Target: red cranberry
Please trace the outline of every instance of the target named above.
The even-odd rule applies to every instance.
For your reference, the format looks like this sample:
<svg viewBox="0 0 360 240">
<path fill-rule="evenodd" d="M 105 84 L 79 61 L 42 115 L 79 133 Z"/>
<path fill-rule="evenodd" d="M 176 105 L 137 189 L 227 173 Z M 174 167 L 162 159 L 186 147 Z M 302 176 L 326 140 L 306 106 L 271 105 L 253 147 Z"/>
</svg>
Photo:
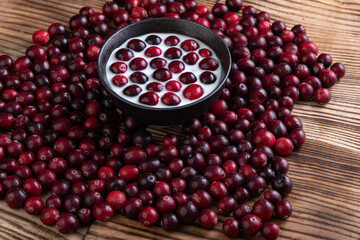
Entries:
<svg viewBox="0 0 360 240">
<path fill-rule="evenodd" d="M 245 215 L 247 216 L 243 217 L 239 223 L 241 229 L 243 229 L 243 235 L 246 237 L 250 237 L 256 235 L 260 230 L 262 223 L 261 219 L 259 217 L 249 214 L 251 215 Z"/>
<path fill-rule="evenodd" d="M 273 189 L 278 191 L 283 197 L 288 195 L 292 190 L 293 186 L 291 179 L 286 175 L 285 174 L 281 174 L 277 176 L 276 177 L 274 181 L 273 180 L 272 187 Z"/>
<path fill-rule="evenodd" d="M 70 233 L 75 231 L 78 226 L 78 221 L 76 217 L 72 214 L 68 213 L 64 213 L 57 219 L 56 224 L 57 228 L 60 233 Z"/>
<path fill-rule="evenodd" d="M 54 225 L 59 217 L 60 217 L 60 214 L 58 210 L 54 208 L 46 208 L 42 210 L 40 217 L 41 222 L 46 225 Z"/>
<path fill-rule="evenodd" d="M 143 206 L 142 202 L 140 199 L 136 198 L 132 198 L 128 200 L 127 200 L 123 208 L 123 209 L 125 216 L 129 217 L 130 218 L 134 218 L 138 215 L 141 210 Z"/>
<path fill-rule="evenodd" d="M 269 189 L 264 192 L 264 198 L 270 202 L 274 205 L 279 201 L 281 200 L 281 196 L 279 192 L 275 190 L 271 189 Z"/>
<path fill-rule="evenodd" d="M 172 213 L 168 213 L 164 215 L 163 215 L 161 219 L 161 224 L 162 228 L 166 230 L 167 231 L 172 231 L 176 230 L 179 224 L 179 221 L 176 215 Z"/>
<path fill-rule="evenodd" d="M 233 212 L 233 216 L 236 220 L 240 221 L 244 216 L 251 214 L 251 208 L 247 205 L 245 204 L 241 204 L 239 205 L 235 208 Z"/>
<path fill-rule="evenodd" d="M 259 217 L 264 222 L 269 220 L 273 217 L 274 211 L 274 207 L 272 204 L 272 203 L 265 199 L 258 199 L 254 204 L 252 210 L 253 214 Z"/>
<path fill-rule="evenodd" d="M 239 223 L 237 220 L 233 219 L 228 219 L 223 223 L 222 228 L 222 232 L 229 238 L 235 238 L 239 236 L 240 231 L 239 226 L 240 228 Z"/>
<path fill-rule="evenodd" d="M 263 177 L 259 176 L 251 176 L 251 177 L 247 179 L 246 183 L 246 187 L 253 196 L 257 196 L 263 192 L 267 184 Z"/>
<path fill-rule="evenodd" d="M 135 96 L 139 94 L 142 90 L 138 85 L 131 85 L 127 87 L 123 90 L 123 92 L 124 94 L 130 96 Z"/>
<path fill-rule="evenodd" d="M 336 74 L 337 79 L 338 79 L 342 78 L 345 74 L 345 66 L 341 63 L 334 63 L 331 67 L 330 69 Z"/>
<path fill-rule="evenodd" d="M 275 149 L 278 154 L 283 155 L 289 155 L 293 150 L 294 146 L 292 142 L 289 138 L 282 137 L 278 139 L 277 138 L 275 145 Z"/>
<path fill-rule="evenodd" d="M 24 204 L 27 198 L 28 197 L 26 192 L 22 189 L 18 188 L 13 188 L 8 191 L 5 197 L 5 201 L 8 205 L 10 208 L 14 208 L 14 209 L 23 207 Z"/>
<path fill-rule="evenodd" d="M 280 233 L 280 230 L 279 226 L 275 223 L 271 222 L 265 222 L 262 226 L 261 231 L 261 235 L 265 238 L 270 240 L 277 239 Z"/>
<path fill-rule="evenodd" d="M 93 217 L 90 209 L 88 208 L 83 208 L 79 209 L 77 213 L 77 217 L 80 223 L 80 224 L 85 226 L 90 224 L 93 220 Z"/>
<path fill-rule="evenodd" d="M 110 204 L 106 202 L 102 202 L 104 203 L 99 203 L 94 205 L 93 208 L 93 215 L 95 219 L 102 221 L 108 221 L 113 217 L 114 213 L 114 211 Z"/>
<path fill-rule="evenodd" d="M 155 224 L 157 222 L 159 215 L 159 214 L 155 208 L 150 206 L 147 206 L 140 211 L 139 215 L 139 219 L 143 224 L 147 226 L 151 226 Z"/>
<path fill-rule="evenodd" d="M 168 195 L 164 195 L 157 200 L 156 204 L 156 208 L 159 212 L 161 214 L 169 213 L 175 211 L 176 207 L 176 203 L 174 199 L 170 196 Z"/>
<path fill-rule="evenodd" d="M 83 200 L 83 205 L 90 208 L 95 204 L 101 203 L 103 200 L 103 198 L 99 192 L 94 191 L 90 190 L 84 195 Z"/>
<path fill-rule="evenodd" d="M 218 217 L 216 213 L 212 210 L 210 209 L 206 209 L 202 211 L 199 216 L 199 221 L 201 225 L 202 226 L 209 229 L 214 228 L 218 221 Z"/>
<path fill-rule="evenodd" d="M 29 196 L 37 196 L 41 195 L 42 191 L 42 186 L 38 180 L 37 179 L 29 178 L 25 180 L 22 187 L 26 192 L 28 195 Z"/>
<path fill-rule="evenodd" d="M 292 207 L 289 201 L 285 200 L 281 200 L 276 203 L 275 208 L 276 215 L 278 218 L 286 220 L 287 219 L 292 215 Z"/>
<path fill-rule="evenodd" d="M 195 204 L 194 203 L 189 201 L 189 202 L 182 203 L 178 208 L 177 211 L 177 215 L 180 221 L 181 221 L 185 224 L 189 224 L 193 222 L 198 216 L 199 213 L 197 208 Z"/>
<path fill-rule="evenodd" d="M 166 5 L 160 3 L 156 3 L 156 4 L 151 5 L 148 10 L 150 16 L 153 17 L 161 17 L 168 12 L 167 11 Z"/>
</svg>

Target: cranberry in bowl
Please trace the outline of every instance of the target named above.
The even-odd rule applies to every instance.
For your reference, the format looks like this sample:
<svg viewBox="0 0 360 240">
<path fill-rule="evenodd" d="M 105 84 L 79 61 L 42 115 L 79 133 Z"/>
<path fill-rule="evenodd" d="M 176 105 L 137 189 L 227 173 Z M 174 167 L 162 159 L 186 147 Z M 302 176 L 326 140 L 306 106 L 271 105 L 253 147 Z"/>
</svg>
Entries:
<svg viewBox="0 0 360 240">
<path fill-rule="evenodd" d="M 148 124 L 161 125 L 173 125 L 186 122 L 200 115 L 209 109 L 218 98 L 221 93 L 230 70 L 231 57 L 229 50 L 221 38 L 213 31 L 197 23 L 181 19 L 159 18 L 141 21 L 127 26 L 114 33 L 105 43 L 100 52 L 98 60 L 98 73 L 103 85 L 109 96 L 125 113 Z"/>
</svg>

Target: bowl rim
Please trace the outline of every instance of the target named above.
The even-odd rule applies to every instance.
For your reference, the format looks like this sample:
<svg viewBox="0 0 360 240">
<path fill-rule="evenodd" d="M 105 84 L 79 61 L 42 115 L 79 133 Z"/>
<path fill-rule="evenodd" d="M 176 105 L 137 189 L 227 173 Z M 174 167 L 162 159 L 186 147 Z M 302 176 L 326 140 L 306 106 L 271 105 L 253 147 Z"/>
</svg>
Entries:
<svg viewBox="0 0 360 240">
<path fill-rule="evenodd" d="M 223 87 L 228 77 L 231 70 L 231 64 L 232 60 L 230 51 L 221 37 L 215 32 L 211 29 L 199 23 L 184 19 L 163 17 L 159 18 L 145 19 L 128 25 L 122 28 L 115 32 L 104 42 L 98 55 L 97 64 L 97 70 L 99 78 L 106 90 L 112 94 L 116 99 L 134 107 L 139 108 L 144 110 L 159 111 L 172 111 L 176 110 L 183 109 L 193 106 L 201 102 L 206 101 L 214 95 L 219 89 Z M 225 46 L 227 58 L 228 58 L 229 66 L 223 68 L 225 69 L 224 78 L 220 80 L 219 84 L 209 94 L 202 98 L 197 101 L 184 105 L 180 106 L 171 106 L 162 108 L 156 107 L 151 107 L 132 102 L 126 99 L 119 96 L 110 86 L 108 81 L 103 79 L 103 77 L 100 73 L 100 64 L 101 55 L 103 55 L 105 50 L 111 39 L 115 38 L 119 34 L 124 31 L 137 25 L 145 24 L 154 21 L 159 22 L 169 21 L 173 21 L 182 22 L 187 24 L 191 24 L 197 27 L 197 28 L 201 28 L 208 32 L 216 38 Z M 167 32 L 176 34 L 176 31 L 164 31 L 164 33 Z M 104 71 L 104 78 L 106 78 L 106 68 Z M 107 60 L 104 66 L 106 67 Z M 189 37 L 196 38 L 188 35 Z"/>
</svg>

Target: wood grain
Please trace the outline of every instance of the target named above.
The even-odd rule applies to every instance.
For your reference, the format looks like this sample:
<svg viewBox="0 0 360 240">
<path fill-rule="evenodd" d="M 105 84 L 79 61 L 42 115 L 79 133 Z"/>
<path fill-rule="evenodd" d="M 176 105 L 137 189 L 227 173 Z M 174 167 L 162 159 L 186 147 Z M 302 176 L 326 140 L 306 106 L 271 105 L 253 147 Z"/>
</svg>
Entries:
<svg viewBox="0 0 360 240">
<path fill-rule="evenodd" d="M 320 106 L 311 102 L 298 102 L 293 113 L 301 117 L 307 136 L 307 142 L 289 157 L 290 167 L 289 175 L 294 183 L 294 190 L 287 199 L 291 201 L 294 211 L 293 216 L 287 221 L 277 221 L 281 228 L 281 239 L 360 239 L 360 87 L 359 83 L 360 67 L 360 53 L 358 49 L 360 42 L 360 4 L 358 0 L 284 0 L 270 1 L 248 0 L 244 4 L 253 5 L 260 11 L 270 12 L 272 20 L 283 20 L 289 28 L 296 24 L 304 25 L 311 40 L 317 43 L 320 51 L 331 54 L 335 62 L 343 62 L 347 69 L 346 76 L 331 88 L 332 96 L 331 104 Z M 42 225 L 38 218 L 26 214 L 24 210 L 10 210 L 3 201 L 0 201 L 0 239 L 155 239 L 224 239 L 221 229 L 221 224 L 211 231 L 200 228 L 197 224 L 183 227 L 177 232 L 169 233 L 158 227 L 147 228 L 137 221 L 128 219 L 118 214 L 109 222 L 104 223 L 96 221 L 90 228 L 79 229 L 77 233 L 69 235 L 59 235 L 55 228 Z M 53 0 L 1 0 L 0 5 L 0 54 L 9 54 L 15 58 L 23 55 L 26 48 L 31 44 L 31 32 L 40 29 L 46 29 L 53 22 L 67 23 L 70 17 L 78 12 L 83 5 L 92 6 L 96 11 L 100 11 L 105 1 L 95 0 L 71 0 L 67 1 Z M 181 128 L 150 128 L 157 141 L 168 132 L 179 133 Z M 198 1 L 208 6 L 214 5 L 215 1 L 204 1 Z M 219 222 L 223 222 L 227 218 L 221 217 Z M 253 239 L 262 239 L 258 236 Z"/>
</svg>

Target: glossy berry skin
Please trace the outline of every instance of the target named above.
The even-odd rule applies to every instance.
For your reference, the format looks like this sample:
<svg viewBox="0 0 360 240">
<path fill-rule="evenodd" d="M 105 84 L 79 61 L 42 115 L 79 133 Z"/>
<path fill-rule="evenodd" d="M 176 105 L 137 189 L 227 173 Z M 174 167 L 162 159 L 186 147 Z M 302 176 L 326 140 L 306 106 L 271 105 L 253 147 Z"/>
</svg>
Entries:
<svg viewBox="0 0 360 240">
<path fill-rule="evenodd" d="M 198 217 L 199 213 L 197 208 L 195 204 L 194 203 L 189 201 L 190 202 L 185 202 L 178 206 L 177 213 L 179 220 L 185 224 L 190 224 Z"/>
<path fill-rule="evenodd" d="M 171 213 L 166 213 L 168 214 L 163 215 L 161 219 L 161 225 L 164 230 L 169 231 L 174 231 L 178 228 L 179 224 L 179 220 L 177 216 L 175 214 Z"/>
<path fill-rule="evenodd" d="M 263 192 L 266 186 L 267 185 L 265 179 L 260 176 L 251 176 L 248 180 L 247 178 L 246 185 L 245 183 L 247 189 L 248 189 L 252 196 L 257 196 Z"/>
<path fill-rule="evenodd" d="M 113 217 L 114 213 L 114 211 L 110 204 L 106 202 L 102 202 L 104 203 L 95 204 L 93 207 L 93 215 L 95 219 L 102 221 L 108 221 Z"/>
<path fill-rule="evenodd" d="M 278 218 L 286 220 L 287 219 L 292 215 L 292 207 L 289 201 L 285 200 L 281 200 L 277 202 L 275 206 L 275 211 L 276 215 Z"/>
<path fill-rule="evenodd" d="M 128 200 L 127 200 L 123 208 L 124 214 L 126 216 L 130 218 L 134 218 L 138 216 L 139 213 L 143 207 L 142 201 L 138 198 L 132 198 Z"/>
<path fill-rule="evenodd" d="M 199 222 L 201 226 L 205 228 L 210 229 L 215 227 L 218 221 L 218 217 L 216 213 L 212 210 L 210 209 L 205 209 L 200 213 L 199 218 Z"/>
<path fill-rule="evenodd" d="M 278 174 L 275 179 L 272 183 L 272 188 L 280 193 L 282 197 L 284 197 L 288 195 L 292 190 L 293 186 L 291 179 L 291 178 L 284 174 Z"/>
<path fill-rule="evenodd" d="M 239 223 L 241 229 L 243 229 L 243 235 L 246 237 L 250 237 L 255 235 L 260 231 L 262 224 L 262 222 L 260 218 L 254 215 L 250 215 L 252 214 L 244 216 Z"/>
<path fill-rule="evenodd" d="M 43 224 L 48 225 L 54 225 L 59 217 L 60 217 L 60 213 L 59 213 L 58 209 L 52 208 L 44 208 L 41 213 L 40 215 L 40 219 Z"/>
<path fill-rule="evenodd" d="M 325 104 L 329 102 L 330 102 L 331 96 L 331 95 L 330 91 L 326 88 L 320 88 L 315 91 L 314 97 L 317 103 L 321 104 Z"/>
<path fill-rule="evenodd" d="M 229 238 L 235 238 L 239 236 L 240 231 L 240 227 L 238 221 L 234 219 L 228 219 L 223 223 L 222 228 L 222 232 Z"/>
<path fill-rule="evenodd" d="M 140 222 L 147 226 L 151 226 L 155 224 L 157 222 L 159 215 L 157 211 L 154 207 L 148 206 L 141 210 L 139 214 L 139 218 Z"/>
<path fill-rule="evenodd" d="M 278 154 L 285 156 L 291 154 L 294 148 L 294 145 L 292 141 L 288 138 L 283 137 L 278 139 L 277 138 L 275 145 L 275 149 Z"/>
<path fill-rule="evenodd" d="M 276 223 L 270 222 L 264 222 L 261 228 L 261 234 L 265 239 L 272 240 L 277 239 L 280 234 L 280 228 Z"/>
<path fill-rule="evenodd" d="M 32 39 L 34 42 L 35 43 L 41 45 L 45 45 L 49 42 L 50 38 L 50 36 L 48 32 L 44 30 L 38 30 L 33 33 Z"/>
<path fill-rule="evenodd" d="M 175 211 L 176 207 L 176 203 L 174 199 L 169 195 L 164 195 L 157 200 L 156 204 L 156 208 L 159 212 L 161 214 L 169 213 Z"/>
<path fill-rule="evenodd" d="M 233 213 L 233 217 L 237 220 L 240 221 L 243 217 L 250 214 L 251 213 L 251 209 L 248 205 L 244 204 L 240 204 L 234 209 Z"/>
<path fill-rule="evenodd" d="M 41 198 L 34 196 L 35 197 L 31 197 L 26 200 L 24 207 L 27 213 L 32 215 L 36 215 L 40 214 L 44 206 L 44 204 Z"/>
<path fill-rule="evenodd" d="M 272 203 L 265 199 L 258 199 L 254 204 L 252 210 L 253 214 L 259 217 L 264 222 L 269 220 L 273 217 L 274 211 L 274 207 L 272 204 Z"/>
<path fill-rule="evenodd" d="M 72 214 L 68 213 L 64 213 L 66 214 L 63 214 L 57 219 L 56 224 L 57 228 L 60 233 L 70 233 L 75 231 L 78 226 L 78 221 L 76 217 Z"/>
<path fill-rule="evenodd" d="M 27 194 L 23 189 L 17 188 L 11 188 L 7 193 L 5 197 L 5 201 L 8 205 L 10 208 L 14 208 L 15 209 L 23 207 L 24 204 L 27 198 Z"/>
</svg>

